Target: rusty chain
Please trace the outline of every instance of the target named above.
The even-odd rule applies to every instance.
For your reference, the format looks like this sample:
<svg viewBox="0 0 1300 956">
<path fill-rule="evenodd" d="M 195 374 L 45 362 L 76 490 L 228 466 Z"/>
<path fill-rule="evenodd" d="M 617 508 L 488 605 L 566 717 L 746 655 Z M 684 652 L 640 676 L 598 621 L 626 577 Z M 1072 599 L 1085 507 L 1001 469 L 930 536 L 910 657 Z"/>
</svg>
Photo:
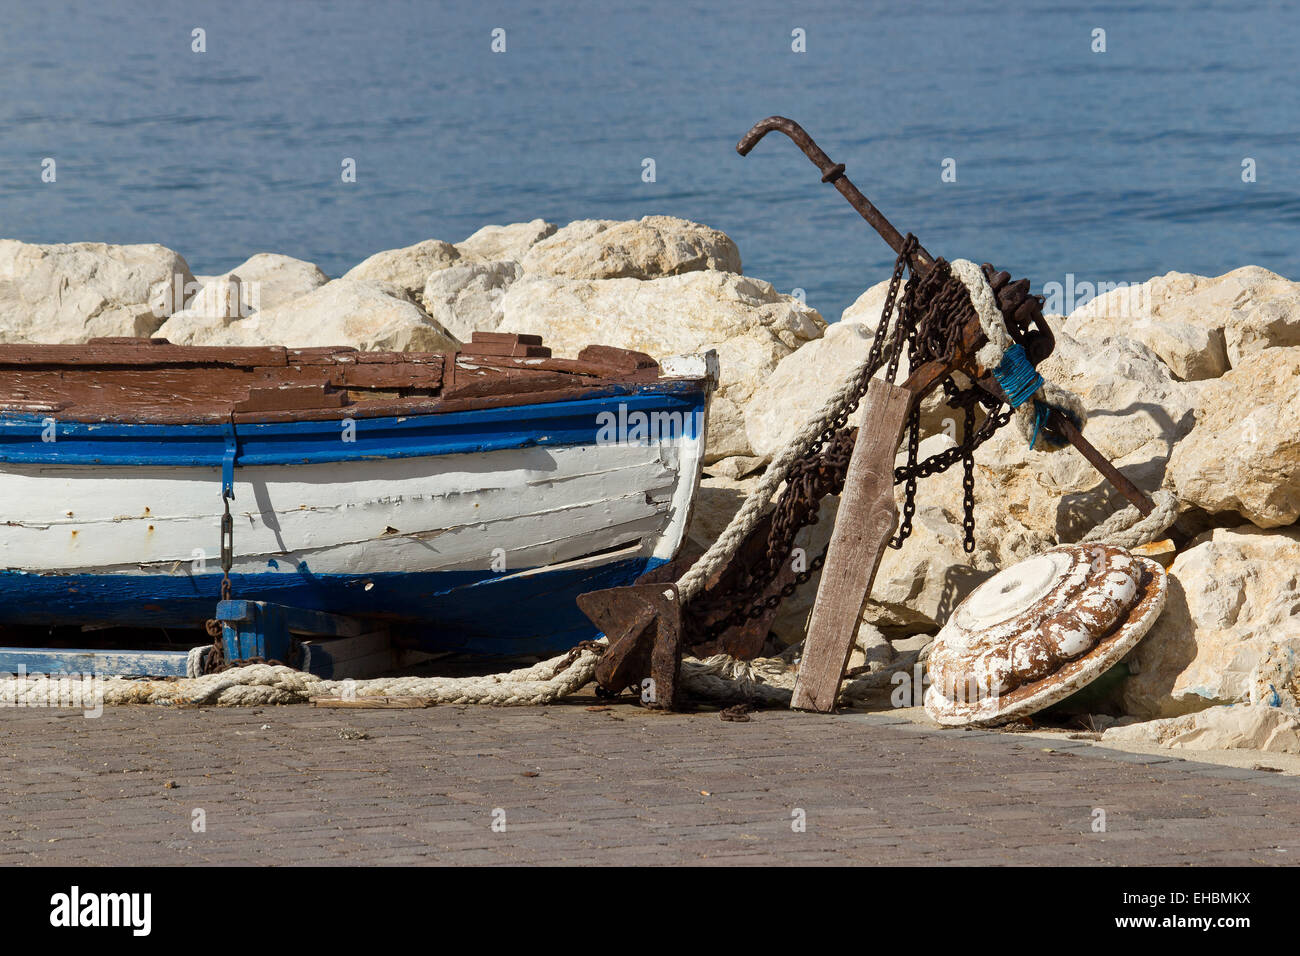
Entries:
<svg viewBox="0 0 1300 956">
<path fill-rule="evenodd" d="M 887 361 L 886 378 L 895 382 L 905 347 L 912 370 L 931 360 L 951 361 L 963 330 L 975 313 L 964 285 L 953 276 L 947 262 L 939 258 L 923 276 L 918 276 L 911 258 L 919 247 L 915 236 L 908 233 L 896 261 L 875 338 L 855 385 L 856 400 L 850 402 L 792 469 L 774 509 L 764 555 L 751 567 L 743 569 L 737 580 L 717 594 L 706 592 L 684 609 L 693 629 L 708 639 L 764 615 L 792 594 L 824 565 L 829 544 L 775 594 L 763 595 L 792 553 L 797 532 L 817 522 L 822 498 L 842 491 L 857 432 L 846 425 L 867 390 L 871 379 Z M 910 411 L 905 427 L 907 447 L 906 464 L 895 468 L 895 484 L 904 484 L 902 515 L 897 534 L 889 545 L 899 549 L 911 533 L 918 479 L 941 473 L 960 460 L 963 464 L 963 545 L 968 554 L 974 550 L 974 451 L 1012 418 L 1012 411 L 971 382 L 961 386 L 951 373 L 941 381 L 948 405 L 963 412 L 962 441 L 919 462 L 920 403 Z M 1010 275 L 984 263 L 983 270 L 994 291 L 1013 338 L 1021 339 L 1042 301 L 1028 294 L 1028 280 L 1010 283 Z M 976 404 L 983 404 L 989 413 L 976 428 Z M 904 271 L 909 272 L 900 303 L 898 295 Z M 891 323 L 898 302 L 898 318 Z"/>
</svg>

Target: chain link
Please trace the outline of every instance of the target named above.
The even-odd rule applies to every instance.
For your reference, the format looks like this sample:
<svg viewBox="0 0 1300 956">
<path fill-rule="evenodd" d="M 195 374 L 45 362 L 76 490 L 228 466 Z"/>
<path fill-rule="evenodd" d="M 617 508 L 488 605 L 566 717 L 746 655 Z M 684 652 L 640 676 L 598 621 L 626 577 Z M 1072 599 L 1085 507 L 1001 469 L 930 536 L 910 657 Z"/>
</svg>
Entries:
<svg viewBox="0 0 1300 956">
<path fill-rule="evenodd" d="M 817 522 L 822 498 L 842 491 L 855 441 L 855 431 L 846 424 L 866 393 L 871 379 L 887 361 L 886 377 L 895 382 L 905 347 L 911 370 L 935 359 L 951 362 L 965 327 L 975 313 L 964 285 L 952 275 L 947 262 L 940 258 L 924 276 L 917 277 L 911 259 L 918 241 L 909 233 L 895 263 L 879 325 L 854 390 L 856 396 L 834 420 L 791 471 L 775 507 L 763 555 L 719 593 L 705 593 L 683 609 L 693 629 L 712 640 L 729 629 L 757 619 L 778 606 L 823 567 L 829 546 L 775 593 L 763 596 L 791 556 L 798 531 Z M 963 463 L 963 547 L 968 554 L 975 549 L 974 451 L 1010 420 L 1014 412 L 971 382 L 961 387 L 951 374 L 941 381 L 948 404 L 963 411 L 962 442 L 919 462 L 920 406 L 913 406 L 906 423 L 907 461 L 893 472 L 895 484 L 904 484 L 902 515 L 897 535 L 889 543 L 897 550 L 911 534 L 918 480 L 945 471 L 959 461 Z M 984 405 L 989 412 L 977 429 L 976 403 Z M 897 319 L 893 318 L 901 284 L 903 288 Z M 992 266 L 984 266 L 985 274 L 992 276 Z M 912 273 L 903 286 L 904 270 Z"/>
</svg>

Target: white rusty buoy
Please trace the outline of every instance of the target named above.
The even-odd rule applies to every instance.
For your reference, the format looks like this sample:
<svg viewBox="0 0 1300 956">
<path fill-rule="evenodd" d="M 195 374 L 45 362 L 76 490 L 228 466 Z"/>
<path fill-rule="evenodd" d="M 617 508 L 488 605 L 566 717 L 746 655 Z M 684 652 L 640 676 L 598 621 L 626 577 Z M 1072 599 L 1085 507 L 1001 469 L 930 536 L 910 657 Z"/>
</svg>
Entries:
<svg viewBox="0 0 1300 956">
<path fill-rule="evenodd" d="M 927 660 L 930 685 L 924 699 L 926 711 L 934 720 L 947 725 L 986 725 L 1006 722 L 1035 712 L 1061 700 L 1093 681 L 1127 654 L 1147 632 L 1163 608 L 1167 594 L 1167 575 L 1160 563 L 1113 546 L 1090 544 L 1061 546 L 1007 568 L 979 586 L 962 603 L 938 635 Z"/>
</svg>

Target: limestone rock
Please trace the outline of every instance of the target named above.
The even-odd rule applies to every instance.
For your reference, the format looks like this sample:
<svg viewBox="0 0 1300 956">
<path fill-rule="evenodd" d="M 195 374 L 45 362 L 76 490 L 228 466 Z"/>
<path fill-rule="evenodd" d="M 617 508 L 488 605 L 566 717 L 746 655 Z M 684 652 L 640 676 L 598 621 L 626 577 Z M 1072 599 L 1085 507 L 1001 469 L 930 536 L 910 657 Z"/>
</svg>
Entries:
<svg viewBox="0 0 1300 956">
<path fill-rule="evenodd" d="M 539 218 L 528 222 L 505 225 L 489 225 L 483 227 L 461 242 L 454 244 L 462 257 L 487 261 L 506 259 L 521 261 L 529 249 L 538 242 L 554 234 L 558 227 Z"/>
<path fill-rule="evenodd" d="M 1249 699 L 1251 703 L 1260 703 L 1273 707 L 1281 707 L 1293 713 L 1300 714 L 1300 636 L 1271 641 L 1263 649 L 1250 673 L 1248 680 Z M 1300 633 L 1300 627 L 1289 628 Z"/>
<path fill-rule="evenodd" d="M 1070 314 L 1065 327 L 1074 336 L 1100 336 L 1118 333 L 1145 343 L 1166 361 L 1175 374 L 1187 379 L 1210 378 L 1240 364 L 1247 355 L 1271 347 L 1300 345 L 1300 285 L 1258 266 L 1246 266 L 1215 278 L 1172 272 L 1137 285 L 1118 288 L 1088 302 Z"/>
<path fill-rule="evenodd" d="M 265 309 L 249 317 L 230 322 L 190 312 L 176 314 L 157 333 L 177 344 L 198 345 L 244 345 L 277 344 L 294 347 L 350 345 L 362 350 L 434 351 L 458 348 L 457 340 L 396 288 L 379 283 L 344 278 L 331 281 L 312 292 L 271 309 Z"/>
<path fill-rule="evenodd" d="M 870 287 L 859 296 L 841 315 L 841 323 L 862 323 L 874 331 L 878 326 L 891 280 L 886 279 Z M 896 304 L 892 318 L 897 319 L 898 312 Z M 901 283 L 899 296 L 901 299 Z"/>
<path fill-rule="evenodd" d="M 520 265 L 514 259 L 500 259 L 491 261 L 461 261 L 430 275 L 423 289 L 422 301 L 428 314 L 461 340 L 469 341 L 474 331 L 494 331 L 502 321 L 501 301 L 507 288 L 523 274 Z"/>
<path fill-rule="evenodd" d="M 1300 529 L 1265 532 L 1248 525 L 1235 529 L 1219 528 L 1201 536 L 1177 556 L 1169 570 L 1170 588 L 1166 609 L 1131 657 L 1138 671 L 1120 688 L 1124 712 L 1143 717 L 1164 717 L 1188 713 L 1210 705 L 1248 700 L 1262 668 L 1273 675 L 1274 684 L 1288 684 L 1288 674 L 1264 668 L 1271 655 L 1275 662 L 1278 643 L 1300 635 Z"/>
<path fill-rule="evenodd" d="M 1169 462 L 1170 475 L 1182 501 L 1214 513 L 1236 511 L 1262 528 L 1286 526 L 1300 518 L 1300 347 L 1270 349 L 1247 356 L 1239 365 L 1216 381 L 1205 383 L 1198 391 L 1195 428 L 1178 446 Z"/>
<path fill-rule="evenodd" d="M 224 321 L 247 317 L 256 310 L 248 300 L 252 290 L 246 290 L 238 275 L 233 273 L 210 278 L 181 312 L 173 313 L 173 316 L 190 313 Z"/>
<path fill-rule="evenodd" d="M 1229 366 L 1224 335 L 1221 329 L 1207 329 L 1189 324 L 1173 322 L 1153 322 L 1126 330 L 1125 334 L 1150 347 L 1170 369 L 1174 376 L 1184 381 L 1195 381 L 1215 378 L 1223 374 Z"/>
<path fill-rule="evenodd" d="M 353 280 L 364 280 L 394 285 L 410 295 L 417 296 L 421 294 L 431 274 L 446 268 L 461 258 L 461 254 L 455 246 L 440 240 L 429 239 L 408 247 L 382 251 L 369 257 L 347 272 L 342 278 Z"/>
<path fill-rule="evenodd" d="M 578 220 L 532 246 L 521 260 L 525 271 L 531 275 L 550 275 L 577 279 L 654 278 L 705 270 L 741 273 L 741 260 L 735 243 L 723 233 L 700 224 L 668 216 L 648 216 L 638 221 Z"/>
<path fill-rule="evenodd" d="M 858 676 L 865 673 L 878 672 L 894 663 L 897 655 L 893 646 L 881 631 L 868 623 L 862 623 L 857 630 L 845 670 L 846 676 Z"/>
<path fill-rule="evenodd" d="M 198 287 L 185 260 L 175 252 L 158 244 L 116 245 L 85 243 L 40 245 L 0 239 L 0 340 L 42 343 L 78 343 L 97 336 L 150 336 Z"/>
<path fill-rule="evenodd" d="M 186 306 L 186 310 L 231 318 L 247 317 L 258 311 L 275 307 L 312 292 L 329 281 L 325 273 L 312 263 L 280 254 L 258 253 L 225 274 L 212 277 L 203 283 L 202 289 Z M 232 278 L 237 278 L 240 298 L 232 301 Z"/>
<path fill-rule="evenodd" d="M 912 525 L 912 533 L 899 550 L 888 548 L 882 557 L 873 588 L 862 617 L 892 636 L 932 632 L 938 629 L 972 590 L 998 571 L 996 556 L 987 550 L 977 550 L 972 556 L 964 553 L 960 520 L 954 520 L 938 506 L 919 504 Z"/>
<path fill-rule="evenodd" d="M 745 424 L 748 443 L 755 455 L 770 461 L 789 443 L 806 420 L 819 411 L 856 368 L 868 358 L 875 331 L 863 322 L 841 322 L 828 326 L 823 337 L 813 340 L 785 358 L 754 392 L 745 409 Z M 960 415 L 944 404 L 942 390 L 936 390 L 923 400 L 921 426 L 923 435 L 941 433 L 956 434 Z M 861 424 L 866 410 L 860 408 L 849 417 L 848 424 L 855 427 Z M 901 361 L 897 381 L 904 381 L 909 371 L 905 355 Z M 883 378 L 886 370 L 882 369 L 876 376 Z"/>
<path fill-rule="evenodd" d="M 756 456 L 733 456 L 714 461 L 705 468 L 706 473 L 716 476 L 738 480 L 751 474 L 763 466 L 765 460 Z"/>
<path fill-rule="evenodd" d="M 1173 749 L 1204 750 L 1248 749 L 1276 753 L 1300 754 L 1300 719 L 1278 708 L 1259 705 L 1240 704 L 1233 706 L 1217 706 L 1188 715 L 1114 727 L 1106 730 L 1102 736 L 1102 741 L 1123 744 L 1153 744 Z"/>
<path fill-rule="evenodd" d="M 709 420 L 708 461 L 750 453 L 744 427 L 743 409 L 756 388 L 792 350 L 821 335 L 826 325 L 819 314 L 794 298 L 780 294 L 767 282 L 727 272 L 701 271 L 652 280 L 622 279 L 589 280 L 531 276 L 526 274 L 508 288 L 500 304 L 503 317 L 497 331 L 540 334 L 556 355 L 575 355 L 585 345 L 597 343 L 641 351 L 659 357 L 718 349 L 722 379 Z"/>
</svg>

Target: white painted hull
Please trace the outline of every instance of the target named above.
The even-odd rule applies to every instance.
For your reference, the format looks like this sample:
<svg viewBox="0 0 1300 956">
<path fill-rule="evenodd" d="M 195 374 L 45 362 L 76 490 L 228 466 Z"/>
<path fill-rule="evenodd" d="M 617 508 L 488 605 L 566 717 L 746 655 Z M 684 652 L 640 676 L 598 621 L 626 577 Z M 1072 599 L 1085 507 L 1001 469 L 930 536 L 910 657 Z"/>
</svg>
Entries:
<svg viewBox="0 0 1300 956">
<path fill-rule="evenodd" d="M 519 568 L 557 564 L 608 549 L 635 546 L 640 555 L 668 559 L 680 544 L 702 453 L 701 439 L 684 438 L 664 443 L 517 448 L 483 453 L 386 460 L 250 467 L 237 469 L 233 504 L 236 572 L 292 572 L 304 560 L 315 573 L 332 574 Z M 212 573 L 218 560 L 221 506 L 219 469 L 34 465 L 0 465 L 0 499 L 8 502 L 6 523 L 0 526 L 0 567 L 37 573 Z"/>
<path fill-rule="evenodd" d="M 684 538 L 706 443 L 707 388 L 669 384 L 663 396 L 649 391 L 580 403 L 357 423 L 358 446 L 340 446 L 336 423 L 240 428 L 233 503 L 233 596 L 386 621 L 419 647 L 508 653 L 554 650 L 594 635 L 573 602 L 578 593 L 625 584 L 674 556 Z M 41 445 L 32 424 L 0 459 L 0 500 L 6 501 L 6 521 L 0 525 L 0 624 L 76 624 L 197 627 L 213 615 L 220 590 L 221 469 L 210 451 L 194 452 L 191 431 L 171 426 L 157 438 L 140 426 L 64 428 L 55 448 Z M 595 421 L 625 404 L 687 410 L 687 427 L 660 435 L 606 437 Z M 197 437 L 212 445 L 212 427 Z"/>
</svg>

